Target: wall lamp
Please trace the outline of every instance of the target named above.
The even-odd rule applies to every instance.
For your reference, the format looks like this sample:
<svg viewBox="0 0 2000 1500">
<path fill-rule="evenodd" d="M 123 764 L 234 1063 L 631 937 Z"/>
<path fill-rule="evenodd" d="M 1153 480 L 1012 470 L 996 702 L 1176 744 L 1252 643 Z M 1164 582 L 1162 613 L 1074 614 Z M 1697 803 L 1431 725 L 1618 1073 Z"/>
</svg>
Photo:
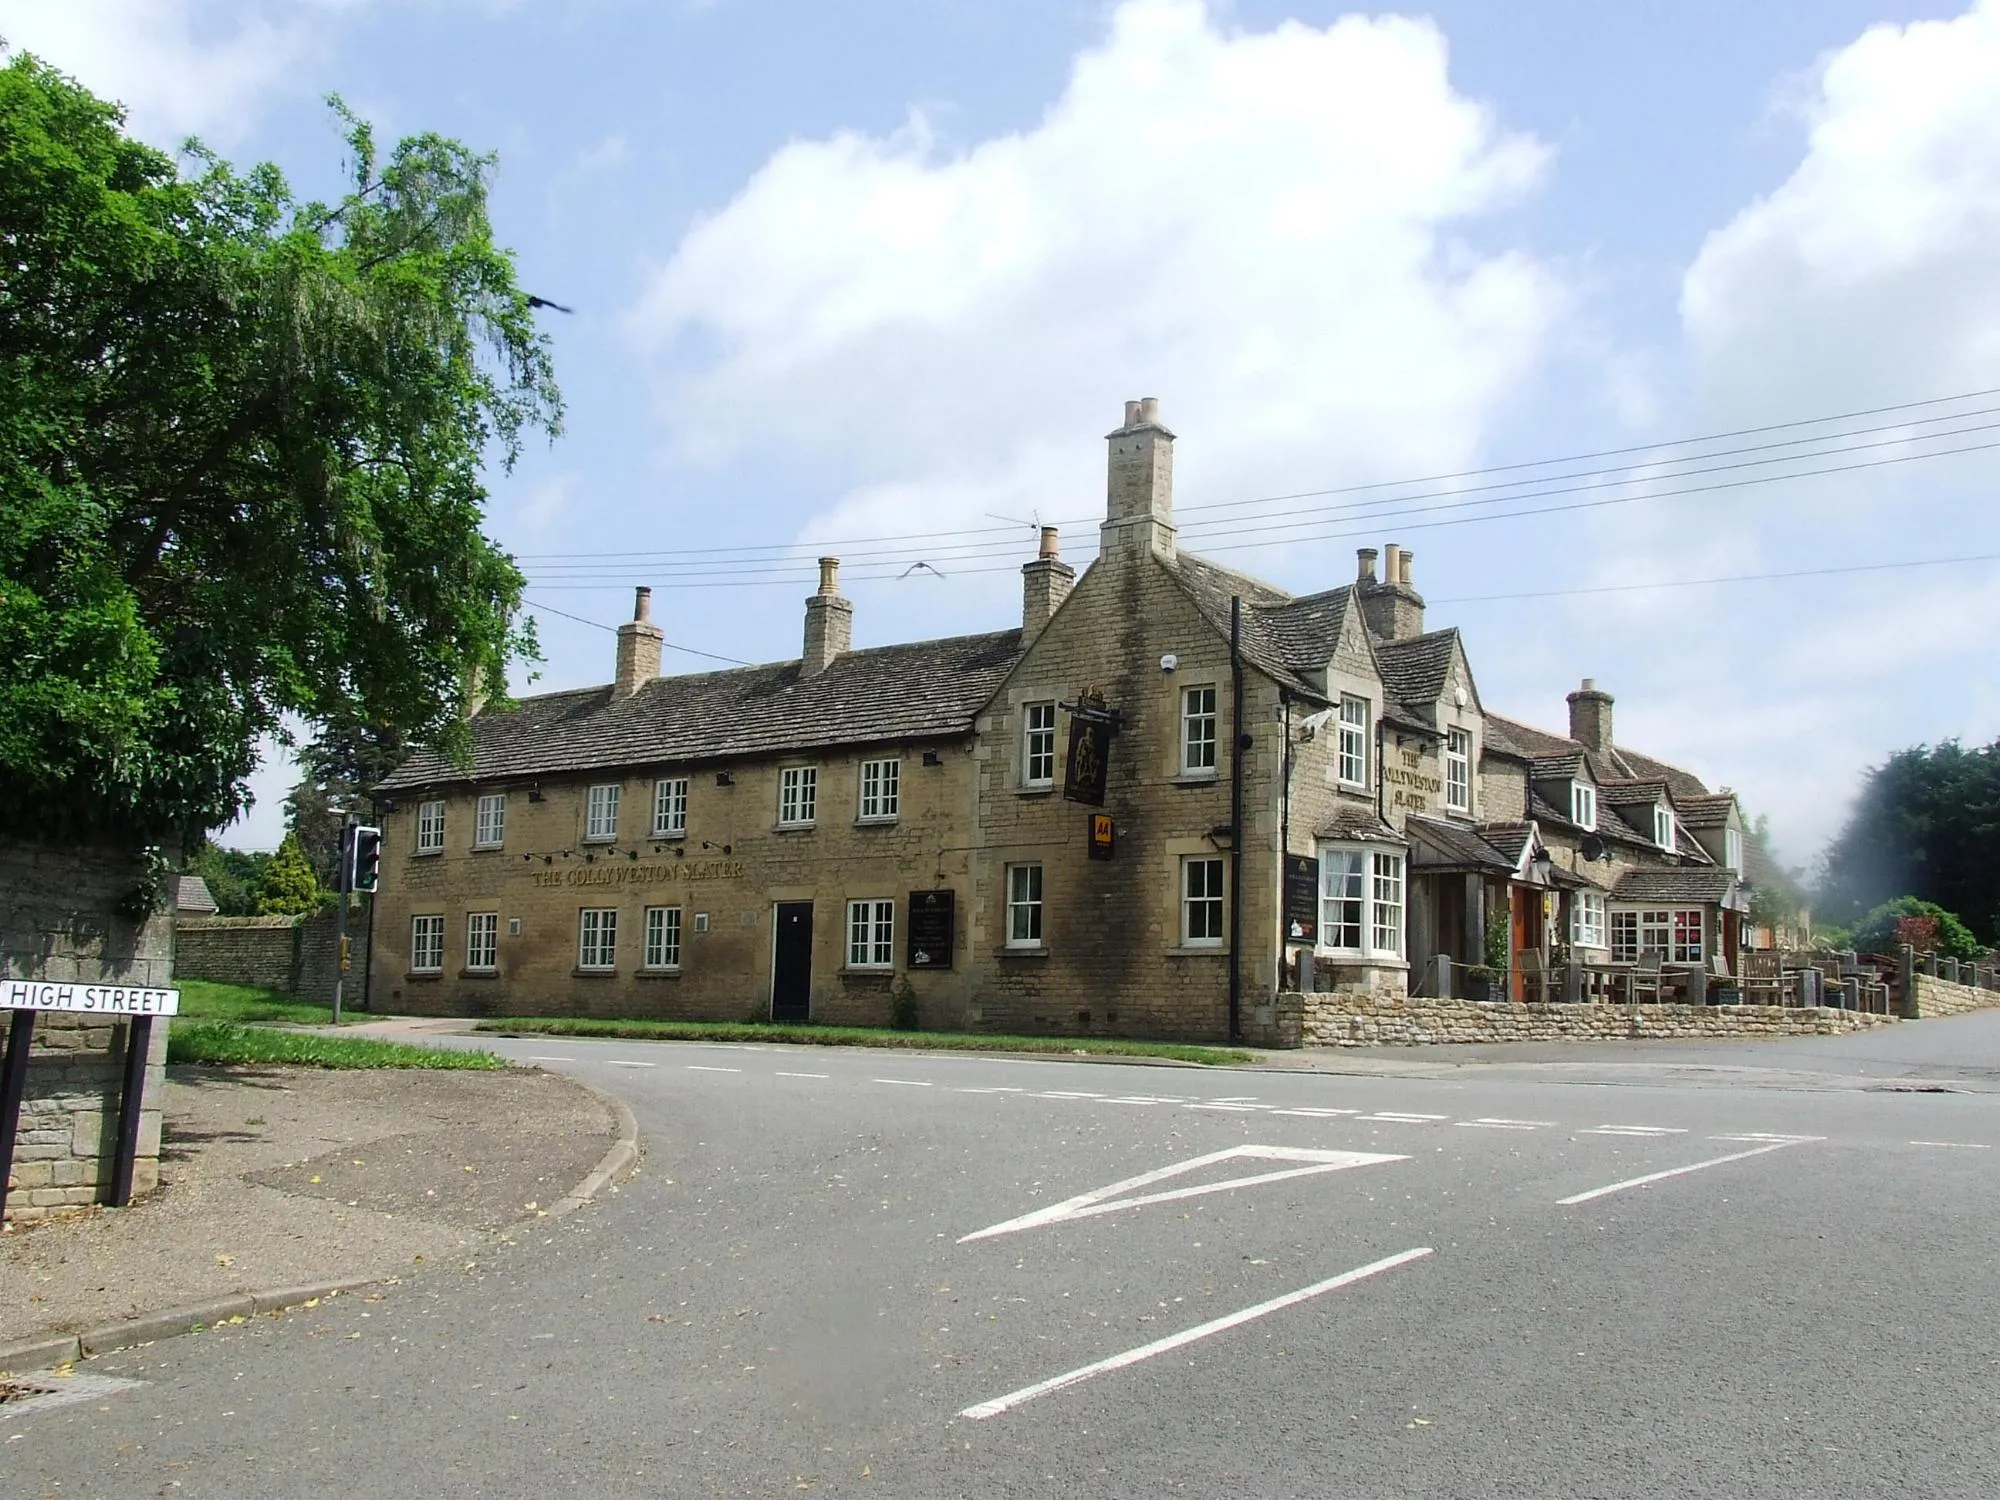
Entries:
<svg viewBox="0 0 2000 1500">
<path fill-rule="evenodd" d="M 1206 837 L 1219 849 L 1233 849 L 1235 833 L 1234 825 L 1218 825 L 1207 830 Z"/>
<path fill-rule="evenodd" d="M 732 773 L 726 770 L 716 772 L 715 783 L 718 787 L 727 787 L 734 785 Z"/>
<path fill-rule="evenodd" d="M 922 752 L 922 764 L 927 767 L 938 767 L 942 763 L 940 753 L 934 749 L 927 749 Z"/>
</svg>

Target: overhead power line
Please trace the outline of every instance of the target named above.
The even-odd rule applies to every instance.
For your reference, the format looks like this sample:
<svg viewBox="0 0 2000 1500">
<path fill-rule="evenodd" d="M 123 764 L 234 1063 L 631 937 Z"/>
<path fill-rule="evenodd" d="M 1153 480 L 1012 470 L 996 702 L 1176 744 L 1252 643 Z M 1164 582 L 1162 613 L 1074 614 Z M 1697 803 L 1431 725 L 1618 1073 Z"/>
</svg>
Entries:
<svg viewBox="0 0 2000 1500">
<path fill-rule="evenodd" d="M 618 628 L 523 597 L 521 602 L 525 607 L 615 634 Z M 752 666 L 756 664 L 741 659 L 677 644 L 668 639 L 661 643 L 665 649 L 741 666 Z"/>
<path fill-rule="evenodd" d="M 1823 433 L 1734 449 L 1674 456 L 1673 450 L 1744 437 L 1852 421 L 1899 412 L 1913 412 L 2000 395 L 2000 386 L 1929 399 L 1724 431 L 1698 436 L 1399 480 L 1378 481 L 1179 507 L 1183 516 L 1346 494 L 1361 494 L 1546 469 L 1560 465 L 1642 454 L 1658 455 L 1646 464 L 1498 481 L 1449 493 L 1469 493 L 1625 472 L 1634 467 L 1656 468 L 1814 444 L 1991 414 L 2000 408 L 1961 411 L 1833 433 Z M 690 559 L 781 562 L 808 552 L 838 552 L 845 558 L 870 555 L 854 549 L 886 544 L 907 561 L 918 552 L 936 553 L 950 548 L 990 550 L 1008 543 L 971 541 L 975 538 L 1018 535 L 1021 524 L 833 540 L 737 545 L 642 552 L 597 552 L 521 554 L 517 560 L 560 565 L 614 558 L 628 561 Z M 1097 518 L 1085 517 L 1052 523 L 1063 526 L 1092 525 Z M 1949 434 L 1917 433 L 1909 440 L 1920 441 Z"/>
</svg>

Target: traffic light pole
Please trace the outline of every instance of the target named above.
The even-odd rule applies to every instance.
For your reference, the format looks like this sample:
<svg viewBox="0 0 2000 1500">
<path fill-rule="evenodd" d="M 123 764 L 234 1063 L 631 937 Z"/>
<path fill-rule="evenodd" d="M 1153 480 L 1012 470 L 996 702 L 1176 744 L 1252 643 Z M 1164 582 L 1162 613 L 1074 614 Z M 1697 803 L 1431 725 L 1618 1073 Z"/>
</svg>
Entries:
<svg viewBox="0 0 2000 1500">
<path fill-rule="evenodd" d="M 355 826 L 351 814 L 342 827 L 336 883 L 337 891 L 336 966 L 331 1019 L 336 1027 L 341 1024 L 343 993 L 347 963 L 348 943 L 347 931 L 353 871 Z"/>
</svg>

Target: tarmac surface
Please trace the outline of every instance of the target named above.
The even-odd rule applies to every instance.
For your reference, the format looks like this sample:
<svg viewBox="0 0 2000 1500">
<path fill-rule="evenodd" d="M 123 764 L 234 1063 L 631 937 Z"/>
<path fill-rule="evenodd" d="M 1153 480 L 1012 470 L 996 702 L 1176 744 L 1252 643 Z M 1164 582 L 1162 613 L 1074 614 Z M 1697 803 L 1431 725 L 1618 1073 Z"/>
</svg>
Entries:
<svg viewBox="0 0 2000 1500">
<path fill-rule="evenodd" d="M 0 1418 L 0 1470 L 8 1495 L 478 1495 L 1317 1496 L 1990 1496 L 2000 1489 L 2000 1014 L 1988 1013 L 1806 1042 L 1423 1053 L 1319 1054 L 1320 1069 L 1202 1070 L 953 1055 L 526 1038 L 499 1048 L 620 1094 L 649 1146 L 645 1168 L 582 1212 L 493 1241 L 472 1263 L 420 1268 L 373 1304 L 354 1299 L 91 1360 L 90 1374 L 134 1383 L 66 1406 Z"/>
</svg>

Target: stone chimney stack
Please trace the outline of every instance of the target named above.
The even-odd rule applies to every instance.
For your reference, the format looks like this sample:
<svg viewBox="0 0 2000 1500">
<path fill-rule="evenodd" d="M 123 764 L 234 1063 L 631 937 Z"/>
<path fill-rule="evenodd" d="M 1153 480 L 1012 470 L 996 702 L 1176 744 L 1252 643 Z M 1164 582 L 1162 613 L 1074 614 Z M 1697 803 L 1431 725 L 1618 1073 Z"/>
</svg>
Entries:
<svg viewBox="0 0 2000 1500">
<path fill-rule="evenodd" d="M 819 560 L 820 578 L 818 592 L 807 600 L 801 676 L 809 678 L 821 674 L 837 657 L 851 650 L 853 604 L 838 593 L 839 558 L 822 556 Z"/>
<path fill-rule="evenodd" d="M 1023 647 L 1032 644 L 1071 591 L 1075 576 L 1075 569 L 1060 559 L 1058 528 L 1044 525 L 1040 531 L 1039 553 L 1036 559 L 1023 566 Z"/>
<path fill-rule="evenodd" d="M 1126 402 L 1124 425 L 1106 436 L 1109 446 L 1107 517 L 1101 528 L 1101 556 L 1107 560 L 1152 552 L 1171 559 L 1176 551 L 1176 528 L 1173 521 L 1173 446 L 1175 434 L 1160 422 L 1156 397 Z"/>
<path fill-rule="evenodd" d="M 636 589 L 633 619 L 617 629 L 616 670 L 612 695 L 614 702 L 629 698 L 645 684 L 660 675 L 664 631 L 652 622 L 650 616 L 650 588 L 642 586 Z"/>
<path fill-rule="evenodd" d="M 1359 588 L 1364 618 L 1371 633 L 1379 639 L 1390 640 L 1407 639 L 1424 633 L 1424 601 L 1413 587 L 1411 565 L 1414 554 L 1390 542 L 1383 550 L 1383 576 L 1379 582 L 1374 579 L 1373 549 L 1360 549 L 1361 560 Z"/>
<path fill-rule="evenodd" d="M 1569 714 L 1570 737 L 1597 754 L 1609 754 L 1613 742 L 1613 696 L 1597 688 L 1594 678 L 1583 678 L 1580 689 L 1567 695 Z"/>
</svg>

